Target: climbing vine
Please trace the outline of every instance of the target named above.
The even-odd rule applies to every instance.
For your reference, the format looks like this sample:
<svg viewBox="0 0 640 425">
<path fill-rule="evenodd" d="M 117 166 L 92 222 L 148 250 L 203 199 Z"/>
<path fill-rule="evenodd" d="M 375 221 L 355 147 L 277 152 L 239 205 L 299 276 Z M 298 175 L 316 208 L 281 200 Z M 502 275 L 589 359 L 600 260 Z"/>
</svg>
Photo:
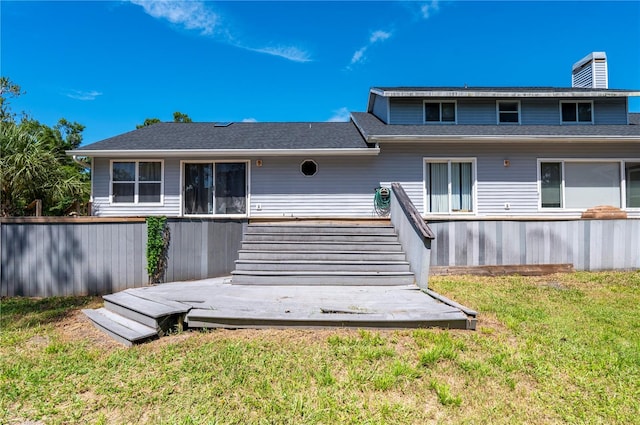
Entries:
<svg viewBox="0 0 640 425">
<path fill-rule="evenodd" d="M 168 228 L 166 217 L 162 216 L 158 217 L 146 217 L 147 231 L 147 271 L 149 278 L 149 284 L 155 284 L 160 283 L 163 279 L 166 271 L 168 250 L 170 239 L 169 226 Z"/>
</svg>

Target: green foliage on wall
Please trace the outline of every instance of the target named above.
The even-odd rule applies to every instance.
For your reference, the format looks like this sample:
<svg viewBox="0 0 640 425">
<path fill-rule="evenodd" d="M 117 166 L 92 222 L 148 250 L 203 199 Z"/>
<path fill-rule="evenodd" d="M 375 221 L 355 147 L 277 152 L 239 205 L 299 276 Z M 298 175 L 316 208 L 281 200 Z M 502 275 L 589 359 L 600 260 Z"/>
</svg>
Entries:
<svg viewBox="0 0 640 425">
<path fill-rule="evenodd" d="M 147 231 L 147 271 L 150 284 L 157 284 L 162 282 L 166 271 L 168 250 L 170 239 L 170 233 L 166 217 L 161 216 L 157 217 L 146 217 Z"/>
</svg>

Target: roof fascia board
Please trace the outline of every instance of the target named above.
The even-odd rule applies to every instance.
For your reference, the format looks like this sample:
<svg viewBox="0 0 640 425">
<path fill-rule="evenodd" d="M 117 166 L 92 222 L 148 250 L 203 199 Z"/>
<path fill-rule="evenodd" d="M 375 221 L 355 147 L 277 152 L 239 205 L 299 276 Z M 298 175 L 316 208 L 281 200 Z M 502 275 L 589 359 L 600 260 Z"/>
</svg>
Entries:
<svg viewBox="0 0 640 425">
<path fill-rule="evenodd" d="M 81 149 L 66 151 L 66 155 L 93 157 L 105 157 L 120 158 L 136 156 L 147 157 L 174 157 L 199 156 L 281 156 L 374 156 L 379 154 L 380 148 L 337 148 L 335 149 L 214 149 L 180 149 L 158 150 L 83 150 Z"/>
<path fill-rule="evenodd" d="M 460 91 L 452 90 L 407 91 L 397 90 L 387 91 L 375 90 L 371 90 L 372 93 L 385 97 L 432 97 L 436 98 L 447 97 L 496 97 L 509 98 L 513 97 L 524 98 L 562 98 L 573 97 L 577 98 L 592 97 L 619 97 L 640 96 L 640 91 L 552 91 L 532 91 L 528 92 L 520 91 L 482 91 L 464 90 Z"/>
<path fill-rule="evenodd" d="M 579 143 L 601 143 L 604 141 L 633 143 L 640 143 L 640 137 L 636 136 L 582 136 L 578 137 L 556 136 L 489 136 L 467 135 L 445 136 L 441 135 L 435 136 L 405 135 L 379 135 L 377 136 L 369 136 L 369 140 L 374 143 L 395 142 L 465 142 L 463 143 L 475 142 L 479 143 L 486 142 L 508 143 L 513 142 L 556 142 Z"/>
</svg>

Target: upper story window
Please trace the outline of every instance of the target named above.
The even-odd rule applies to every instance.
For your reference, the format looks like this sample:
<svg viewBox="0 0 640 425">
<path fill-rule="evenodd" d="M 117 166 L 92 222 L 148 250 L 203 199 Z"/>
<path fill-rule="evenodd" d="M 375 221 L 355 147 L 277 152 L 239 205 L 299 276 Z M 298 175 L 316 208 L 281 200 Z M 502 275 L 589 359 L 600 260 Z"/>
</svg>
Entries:
<svg viewBox="0 0 640 425">
<path fill-rule="evenodd" d="M 593 102 L 589 101 L 581 101 L 577 102 L 569 101 L 560 101 L 561 111 L 561 123 L 593 123 Z"/>
<path fill-rule="evenodd" d="M 161 203 L 162 181 L 162 161 L 112 161 L 111 173 L 112 181 L 111 187 L 112 203 Z"/>
<path fill-rule="evenodd" d="M 456 123 L 456 104 L 454 101 L 438 102 L 425 101 L 424 105 L 425 115 L 424 113 L 426 123 Z"/>
<path fill-rule="evenodd" d="M 498 119 L 498 124 L 520 124 L 520 101 L 497 101 Z"/>
</svg>

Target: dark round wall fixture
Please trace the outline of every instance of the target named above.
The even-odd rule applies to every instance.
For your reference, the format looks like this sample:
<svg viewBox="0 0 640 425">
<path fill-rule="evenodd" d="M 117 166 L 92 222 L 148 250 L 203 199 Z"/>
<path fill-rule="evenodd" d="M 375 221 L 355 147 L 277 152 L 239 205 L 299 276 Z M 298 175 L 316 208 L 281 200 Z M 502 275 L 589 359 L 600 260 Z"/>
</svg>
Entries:
<svg viewBox="0 0 640 425">
<path fill-rule="evenodd" d="M 300 168 L 301 172 L 306 176 L 312 176 L 316 174 L 318 170 L 318 166 L 316 162 L 312 160 L 306 160 L 301 163 Z"/>
</svg>

